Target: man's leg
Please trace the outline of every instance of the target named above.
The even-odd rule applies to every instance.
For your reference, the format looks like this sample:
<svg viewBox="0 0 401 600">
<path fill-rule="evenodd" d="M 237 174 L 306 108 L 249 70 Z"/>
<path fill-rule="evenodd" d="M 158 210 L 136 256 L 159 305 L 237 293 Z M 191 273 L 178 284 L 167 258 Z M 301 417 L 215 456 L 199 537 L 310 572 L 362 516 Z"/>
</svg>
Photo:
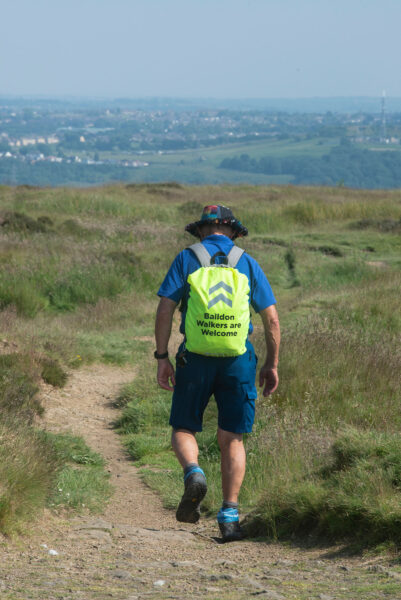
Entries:
<svg viewBox="0 0 401 600">
<path fill-rule="evenodd" d="M 243 533 L 239 525 L 238 498 L 239 492 L 244 478 L 246 465 L 246 457 L 242 434 L 229 432 L 219 427 L 217 432 L 218 440 L 221 452 L 221 474 L 222 480 L 223 502 L 222 506 L 217 516 L 217 519 L 222 537 L 224 542 L 234 541 L 242 539 Z"/>
<path fill-rule="evenodd" d="M 172 447 L 184 471 L 184 492 L 176 512 L 176 517 L 178 521 L 194 523 L 200 519 L 200 504 L 207 491 L 206 476 L 198 464 L 198 447 L 195 437 L 195 433 L 202 430 L 202 417 L 211 395 L 214 375 L 214 371 L 211 359 L 186 351 L 182 364 L 178 361 L 176 372 L 176 383 L 173 394 L 170 418 L 170 424 L 173 428 L 172 437 Z M 181 345 L 179 354 L 185 350 Z"/>
<path fill-rule="evenodd" d="M 243 534 L 239 525 L 238 502 L 238 496 L 245 474 L 246 459 L 242 436 L 243 433 L 252 431 L 255 412 L 255 400 L 257 395 L 255 386 L 256 366 L 257 360 L 251 343 L 247 341 L 245 353 L 232 359 L 221 359 L 215 383 L 214 393 L 218 408 L 218 440 L 221 452 L 221 464 L 223 503 L 217 518 L 223 541 L 234 541 L 242 538 Z"/>
<path fill-rule="evenodd" d="M 190 463 L 197 464 L 198 462 L 198 447 L 194 433 L 188 430 L 180 429 L 173 429 L 172 434 L 171 443 L 178 460 L 183 468 L 184 470 Z"/>
<path fill-rule="evenodd" d="M 177 521 L 193 523 L 198 522 L 200 515 L 200 504 L 207 491 L 206 479 L 203 471 L 198 464 L 198 446 L 193 432 L 183 429 L 173 429 L 172 436 L 172 447 L 180 463 L 184 470 L 184 483 L 185 489 L 176 513 Z"/>
<path fill-rule="evenodd" d="M 238 434 L 226 431 L 218 427 L 217 435 L 221 453 L 221 471 L 222 481 L 223 501 L 230 503 L 238 503 L 238 495 L 245 475 L 246 457 L 242 434 Z"/>
</svg>

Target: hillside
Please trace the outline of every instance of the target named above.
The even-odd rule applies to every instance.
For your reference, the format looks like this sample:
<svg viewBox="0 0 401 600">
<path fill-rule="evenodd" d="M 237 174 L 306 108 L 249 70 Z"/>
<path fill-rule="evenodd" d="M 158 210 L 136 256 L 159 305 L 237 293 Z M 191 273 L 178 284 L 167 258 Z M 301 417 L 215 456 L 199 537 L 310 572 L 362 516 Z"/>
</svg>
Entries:
<svg viewBox="0 0 401 600">
<path fill-rule="evenodd" d="M 198 218 L 204 204 L 227 204 L 249 229 L 251 235 L 239 243 L 260 262 L 275 291 L 283 332 L 279 391 L 271 398 L 258 401 L 256 431 L 247 438 L 248 469 L 240 500 L 250 534 L 276 540 L 293 539 L 342 544 L 357 550 L 376 548 L 397 554 L 401 543 L 401 474 L 400 413 L 401 319 L 399 309 L 401 253 L 401 192 L 372 192 L 333 188 L 224 186 L 190 187 L 169 183 L 103 187 L 81 190 L 2 186 L 0 190 L 0 272 L 1 378 L 2 486 L 0 490 L 0 525 L 3 531 L 24 530 L 24 523 L 45 506 L 78 508 L 92 499 L 92 510 L 99 510 L 110 493 L 102 459 L 83 445 L 73 451 L 70 440 L 40 433 L 42 406 L 36 391 L 43 378 L 54 386 L 65 386 L 65 374 L 104 364 L 136 369 L 135 382 L 124 385 L 115 401 L 121 413 L 116 426 L 125 447 L 135 461 L 145 482 L 159 492 L 167 509 L 175 506 L 181 490 L 181 473 L 169 449 L 169 394 L 158 389 L 154 381 L 153 326 L 157 288 L 176 253 L 192 241 L 183 226 Z M 220 502 L 219 461 L 214 422 L 215 412 L 212 402 L 207 414 L 205 431 L 200 435 L 201 461 L 211 486 L 204 505 L 205 516 L 213 516 Z M 76 494 L 77 481 L 65 478 L 71 492 L 58 492 L 61 468 L 75 479 L 77 468 L 86 473 L 86 499 Z M 259 318 L 254 314 L 254 342 L 261 360 L 263 347 Z M 17 464 L 11 461 L 17 449 L 27 458 Z M 176 329 L 170 350 L 172 355 L 179 339 Z M 20 484 L 14 486 L 16 468 Z M 12 433 L 18 427 L 18 441 Z"/>
</svg>

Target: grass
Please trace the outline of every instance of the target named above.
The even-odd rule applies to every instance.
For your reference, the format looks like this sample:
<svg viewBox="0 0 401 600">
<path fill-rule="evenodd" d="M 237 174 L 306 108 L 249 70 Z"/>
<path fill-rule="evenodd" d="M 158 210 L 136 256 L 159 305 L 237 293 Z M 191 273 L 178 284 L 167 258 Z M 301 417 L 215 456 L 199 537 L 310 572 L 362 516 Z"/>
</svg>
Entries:
<svg viewBox="0 0 401 600">
<path fill-rule="evenodd" d="M 10 534 L 23 528 L 25 522 L 33 518 L 43 507 L 55 484 L 55 474 L 58 466 L 57 458 L 52 450 L 37 432 L 25 424 L 23 420 L 13 417 L 0 422 L 0 520 L 0 532 Z"/>
<path fill-rule="evenodd" d="M 308 473 L 294 478 L 294 471 L 285 470 L 292 475 L 284 481 L 278 479 L 266 490 L 249 526 L 250 532 L 263 533 L 271 537 L 278 538 L 305 535 L 316 535 L 331 540 L 346 539 L 358 544 L 378 545 L 384 542 L 392 542 L 399 547 L 401 540 L 400 517 L 401 475 L 401 446 L 398 434 L 378 433 L 374 431 L 364 432 L 349 428 L 338 434 L 325 458 Z"/>
<path fill-rule="evenodd" d="M 166 505 L 173 508 L 182 493 L 182 473 L 170 448 L 168 420 L 171 395 L 156 387 L 153 351 L 153 322 L 157 299 L 155 294 L 175 254 L 193 240 L 183 231 L 186 224 L 199 218 L 203 205 L 218 203 L 230 206 L 251 231 L 248 239 L 238 241 L 263 267 L 276 294 L 283 331 L 280 386 L 273 398 L 257 400 L 257 418 L 254 434 L 247 437 L 248 467 L 239 502 L 253 532 L 281 539 L 293 535 L 357 541 L 361 545 L 399 544 L 399 488 L 390 481 L 393 472 L 373 448 L 391 448 L 393 465 L 398 464 L 397 433 L 400 427 L 400 341 L 401 321 L 399 313 L 401 191 L 365 191 L 311 187 L 227 185 L 200 187 L 153 183 L 109 186 L 87 189 L 50 189 L 0 188 L 0 199 L 3 212 L 22 215 L 14 226 L 0 228 L 0 323 L 3 338 L 17 347 L 20 364 L 9 379 L 28 387 L 23 409 L 30 416 L 37 410 L 35 388 L 42 373 L 54 385 L 62 384 L 65 367 L 78 368 L 88 363 L 135 364 L 139 368 L 136 380 L 124 388 L 115 402 L 122 412 L 115 424 L 129 453 L 139 466 L 146 481 L 161 494 Z M 68 455 L 61 458 L 52 441 L 42 439 L 31 444 L 46 444 L 66 468 L 55 468 L 53 482 L 52 504 L 100 507 L 109 493 L 107 478 L 86 449 L 75 453 L 85 464 Z M 208 476 L 209 490 L 204 506 L 205 513 L 214 514 L 221 502 L 219 452 L 215 432 L 216 408 L 212 399 L 205 415 L 205 430 L 199 435 L 200 461 Z M 368 453 L 341 468 L 335 467 L 338 453 L 343 448 L 363 447 Z M 263 361 L 263 338 L 258 316 L 252 316 L 255 326 L 254 341 L 258 354 Z M 7 408 L 14 402 L 11 388 L 4 392 L 0 385 L 1 398 Z M 30 386 L 18 379 L 20 371 L 29 375 Z M 170 353 L 179 345 L 174 332 Z M 168 163 L 176 158 L 167 155 L 160 158 Z M 267 153 L 262 144 L 252 150 Z"/>
<path fill-rule="evenodd" d="M 86 506 L 90 510 L 100 510 L 110 495 L 111 491 L 103 459 L 88 448 L 82 439 L 69 435 L 45 433 L 37 428 L 38 419 L 43 413 L 43 408 L 37 396 L 38 386 L 41 377 L 53 386 L 62 387 L 66 380 L 66 374 L 57 361 L 48 359 L 41 360 L 33 355 L 13 353 L 0 356 L 0 532 L 8 535 L 24 531 L 26 522 L 34 518 L 47 504 L 81 509 Z"/>
<path fill-rule="evenodd" d="M 109 482 L 109 475 L 105 470 L 105 461 L 100 455 L 92 451 L 81 438 L 70 434 L 52 434 L 46 433 L 45 438 L 53 448 L 61 466 L 57 474 L 56 484 L 52 493 L 46 502 L 52 507 L 61 506 L 77 510 L 88 509 L 92 511 L 100 511 L 112 494 L 112 488 Z"/>
<path fill-rule="evenodd" d="M 38 366 L 29 355 L 13 354 L 0 355 L 0 407 L 1 411 L 0 426 L 0 532 L 10 533 L 20 528 L 22 523 L 31 518 L 44 504 L 54 484 L 58 463 L 56 455 L 43 438 L 32 426 L 35 417 L 41 414 L 43 409 L 36 396 L 39 375 Z"/>
</svg>

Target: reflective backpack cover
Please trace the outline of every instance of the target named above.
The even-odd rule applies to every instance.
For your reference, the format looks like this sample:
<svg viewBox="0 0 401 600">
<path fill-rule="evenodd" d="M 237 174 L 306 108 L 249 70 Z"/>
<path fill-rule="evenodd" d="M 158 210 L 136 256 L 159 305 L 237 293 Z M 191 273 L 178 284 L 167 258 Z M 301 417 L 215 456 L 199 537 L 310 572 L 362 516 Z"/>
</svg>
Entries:
<svg viewBox="0 0 401 600">
<path fill-rule="evenodd" d="M 249 297 L 250 291 L 248 277 L 240 272 L 235 268 L 244 251 L 234 245 L 228 255 L 223 257 L 225 264 L 216 264 L 202 243 L 189 246 L 199 260 L 201 267 L 189 275 L 188 282 L 190 287 L 185 324 L 186 346 L 188 350 L 197 354 L 220 357 L 229 356 L 237 356 L 245 353 L 250 320 Z"/>
</svg>

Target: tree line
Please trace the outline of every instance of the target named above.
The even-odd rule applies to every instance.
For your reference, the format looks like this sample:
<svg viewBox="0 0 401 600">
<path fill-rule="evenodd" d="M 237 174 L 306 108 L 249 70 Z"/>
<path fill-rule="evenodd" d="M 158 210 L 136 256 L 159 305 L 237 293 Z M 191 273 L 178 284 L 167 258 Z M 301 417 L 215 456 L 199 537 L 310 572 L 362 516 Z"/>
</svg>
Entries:
<svg viewBox="0 0 401 600">
<path fill-rule="evenodd" d="M 345 142 L 340 145 L 332 148 L 330 152 L 320 157 L 300 156 L 277 157 L 267 156 L 259 159 L 251 158 L 248 154 L 223 159 L 220 164 L 220 168 L 253 173 L 260 173 L 270 175 L 291 175 L 293 184 L 345 185 L 349 187 L 373 189 L 384 188 L 396 188 L 401 187 L 401 152 L 393 150 L 373 151 L 359 148 Z"/>
</svg>

